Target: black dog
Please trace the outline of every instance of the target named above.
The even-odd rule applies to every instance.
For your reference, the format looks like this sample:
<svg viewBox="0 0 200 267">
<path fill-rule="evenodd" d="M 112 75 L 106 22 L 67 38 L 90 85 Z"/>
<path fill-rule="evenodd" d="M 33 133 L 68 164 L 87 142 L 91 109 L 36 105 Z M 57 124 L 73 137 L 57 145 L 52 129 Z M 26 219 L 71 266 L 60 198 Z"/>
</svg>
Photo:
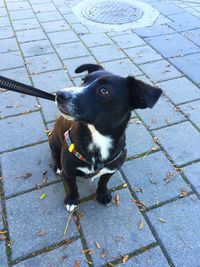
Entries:
<svg viewBox="0 0 200 267">
<path fill-rule="evenodd" d="M 84 78 L 81 86 L 77 87 L 69 88 L 59 91 L 56 96 L 57 104 L 62 116 L 57 119 L 50 140 L 50 145 L 55 163 L 55 169 L 57 173 L 62 171 L 62 174 L 68 186 L 69 191 L 65 203 L 68 211 L 72 211 L 78 203 L 79 198 L 78 189 L 76 183 L 76 176 L 83 176 L 87 178 L 91 178 L 100 177 L 97 190 L 97 200 L 103 204 L 109 204 L 111 200 L 111 195 L 108 191 L 107 184 L 112 175 L 120 168 L 124 161 L 126 156 L 125 141 L 125 130 L 131 115 L 131 110 L 137 109 L 152 108 L 159 98 L 163 90 L 151 86 L 133 77 L 124 78 L 113 74 L 104 70 L 101 66 L 93 64 L 85 64 L 77 68 L 74 72 L 79 73 L 84 71 L 88 71 L 88 75 Z"/>
</svg>

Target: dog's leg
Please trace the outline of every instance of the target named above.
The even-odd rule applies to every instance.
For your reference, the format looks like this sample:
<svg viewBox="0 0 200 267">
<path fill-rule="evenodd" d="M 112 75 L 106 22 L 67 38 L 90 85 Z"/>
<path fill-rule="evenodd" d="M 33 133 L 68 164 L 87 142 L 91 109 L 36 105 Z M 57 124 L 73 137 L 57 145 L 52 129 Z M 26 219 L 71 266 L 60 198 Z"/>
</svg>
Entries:
<svg viewBox="0 0 200 267">
<path fill-rule="evenodd" d="M 112 198 L 112 196 L 110 192 L 108 192 L 107 184 L 109 180 L 113 174 L 113 173 L 109 174 L 105 174 L 101 176 L 98 183 L 97 194 L 97 198 L 98 202 L 100 202 L 102 204 L 107 205 L 111 202 Z"/>
<path fill-rule="evenodd" d="M 78 188 L 76 182 L 76 176 L 72 175 L 69 175 L 64 172 L 62 173 L 63 177 L 63 178 L 67 185 L 68 189 L 67 197 L 66 197 L 64 202 L 66 206 L 67 211 L 72 211 L 76 208 L 78 204 L 79 198 Z"/>
<path fill-rule="evenodd" d="M 52 135 L 49 140 L 49 145 L 51 149 L 53 159 L 54 163 L 54 169 L 55 173 L 61 175 L 62 170 L 61 161 L 61 150 L 60 146 L 53 136 L 54 135 Z"/>
</svg>

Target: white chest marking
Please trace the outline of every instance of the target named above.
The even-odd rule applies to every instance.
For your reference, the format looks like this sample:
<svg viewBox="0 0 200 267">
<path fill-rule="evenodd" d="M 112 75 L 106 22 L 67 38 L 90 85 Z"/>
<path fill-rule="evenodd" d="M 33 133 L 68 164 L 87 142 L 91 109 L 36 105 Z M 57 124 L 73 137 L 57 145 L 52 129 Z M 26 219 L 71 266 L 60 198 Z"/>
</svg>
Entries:
<svg viewBox="0 0 200 267">
<path fill-rule="evenodd" d="M 105 169 L 104 167 L 101 171 L 91 178 L 93 182 L 94 179 L 99 177 L 105 174 L 112 173 L 116 172 L 116 171 L 115 169 L 111 170 L 105 167 Z M 94 171 L 93 167 L 90 169 L 86 167 L 78 167 L 77 170 L 79 170 L 86 174 L 87 175 L 93 173 L 94 173 Z"/>
<path fill-rule="evenodd" d="M 94 146 L 100 149 L 101 159 L 103 160 L 107 159 L 109 155 L 109 151 L 112 146 L 112 140 L 109 136 L 105 136 L 101 134 L 96 130 L 94 126 L 89 124 L 88 127 L 91 133 L 93 143 L 88 146 L 90 147 L 88 147 L 90 150 L 93 149 L 93 145 Z"/>
</svg>

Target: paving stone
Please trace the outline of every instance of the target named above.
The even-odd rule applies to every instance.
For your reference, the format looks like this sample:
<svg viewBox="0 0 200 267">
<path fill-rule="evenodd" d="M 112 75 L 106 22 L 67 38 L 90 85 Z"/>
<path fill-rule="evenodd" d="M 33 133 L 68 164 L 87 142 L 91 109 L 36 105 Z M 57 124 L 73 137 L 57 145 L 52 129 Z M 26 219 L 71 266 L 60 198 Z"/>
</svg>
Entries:
<svg viewBox="0 0 200 267">
<path fill-rule="evenodd" d="M 75 58 L 67 60 L 64 60 L 64 63 L 66 67 L 67 71 L 71 77 L 81 76 L 84 74 L 75 74 L 75 72 L 74 72 L 77 67 L 83 64 L 92 63 L 97 64 L 96 59 L 95 61 L 94 57 L 90 56 L 86 56 L 86 57 Z"/>
<path fill-rule="evenodd" d="M 76 260 L 80 265 L 81 266 L 85 266 L 87 265 L 85 257 L 82 253 L 83 248 L 80 239 L 77 240 L 67 245 L 62 246 L 53 250 L 49 252 L 43 253 L 33 258 L 23 261 L 16 265 L 18 267 L 26 267 L 35 266 L 39 267 L 50 266 L 59 266 L 63 265 L 63 266 L 67 264 L 67 267 L 72 267 L 76 266 Z"/>
<path fill-rule="evenodd" d="M 129 34 L 126 34 L 122 36 L 113 36 L 112 38 L 116 43 L 119 47 L 124 48 L 128 48 L 132 47 L 141 46 L 146 44 L 142 39 L 135 34 L 133 33 Z"/>
<path fill-rule="evenodd" d="M 79 19 L 72 13 L 70 14 L 65 14 L 63 15 L 65 19 L 69 24 L 80 23 Z"/>
<path fill-rule="evenodd" d="M 122 75 L 120 76 L 126 77 L 130 75 L 135 76 L 141 75 L 142 73 L 136 65 L 129 59 L 123 59 L 119 60 L 113 61 L 103 63 L 102 65 L 106 70 L 111 72 L 117 75 Z"/>
<path fill-rule="evenodd" d="M 17 43 L 15 38 L 10 38 L 8 39 L 4 39 L 0 40 L 0 53 L 7 52 L 15 51 L 19 50 Z"/>
<path fill-rule="evenodd" d="M 5 27 L 10 26 L 10 22 L 8 18 L 9 17 L 0 17 L 0 27 Z"/>
<path fill-rule="evenodd" d="M 127 49 L 125 49 L 125 51 L 128 55 L 133 61 L 136 64 L 142 64 L 144 63 L 153 61 L 162 59 L 162 57 L 153 49 L 149 46 L 141 46 L 143 47 L 138 47 Z"/>
<path fill-rule="evenodd" d="M 40 22 L 48 22 L 53 21 L 62 20 L 62 17 L 58 11 L 53 11 L 49 12 L 45 12 L 39 13 L 36 14 Z"/>
<path fill-rule="evenodd" d="M 153 210 L 147 213 L 147 217 L 148 216 L 161 241 L 164 245 L 175 266 L 199 266 L 199 252 L 200 248 L 199 237 L 199 215 L 200 209 L 199 200 L 194 196 L 192 197 L 187 197 L 159 208 Z M 167 222 L 163 223 L 158 221 L 158 218 L 162 218 Z"/>
<path fill-rule="evenodd" d="M 12 69 L 8 70 L 0 71 L 0 75 L 7 77 L 11 79 L 13 79 L 20 82 L 30 85 L 31 84 L 28 76 L 27 69 L 26 71 L 25 67 L 21 67 L 21 68 Z"/>
<path fill-rule="evenodd" d="M 43 55 L 39 56 L 30 57 L 26 59 L 28 69 L 29 69 L 30 74 L 43 73 L 41 72 L 51 71 L 63 68 L 62 64 L 61 64 L 59 59 L 57 55 L 52 53 L 52 54 Z"/>
<path fill-rule="evenodd" d="M 17 51 L 15 52 L 10 52 L 1 54 L 1 61 L 0 70 L 4 70 L 13 68 L 20 67 L 24 66 L 24 63 L 20 53 Z"/>
<path fill-rule="evenodd" d="M 28 254 L 61 241 L 70 237 L 77 236 L 77 231 L 74 223 L 71 219 L 67 235 L 63 235 L 68 216 L 64 207 L 63 203 L 65 196 L 64 188 L 62 182 L 45 187 L 39 190 L 24 194 L 7 200 L 7 217 L 9 225 L 9 232 L 12 242 L 12 255 L 14 259 Z M 40 198 L 42 194 L 46 194 L 45 198 L 42 201 Z"/>
<path fill-rule="evenodd" d="M 199 73 L 200 63 L 199 56 L 200 58 L 200 53 L 196 53 L 198 54 L 186 55 L 188 56 L 174 58 L 168 59 L 178 68 L 186 75 L 190 78 L 197 83 L 200 83 L 200 77 Z"/>
<path fill-rule="evenodd" d="M 9 15 L 7 13 L 7 12 L 6 8 L 2 7 L 0 7 L 0 15 L 1 17 Z"/>
<path fill-rule="evenodd" d="M 193 30 L 186 32 L 185 32 L 181 34 L 190 40 L 194 43 L 199 46 L 200 44 L 200 29 L 196 29 L 198 30 Z"/>
<path fill-rule="evenodd" d="M 196 100 L 194 99 L 200 98 L 200 90 L 194 84 L 184 77 L 180 77 L 182 78 L 179 78 L 163 82 L 159 83 L 158 85 L 165 93 L 175 104 L 178 104 L 188 101 Z"/>
<path fill-rule="evenodd" d="M 56 105 L 54 104 L 56 103 L 51 103 L 48 101 L 44 99 L 45 100 L 41 99 L 39 101 L 42 108 L 42 111 L 44 115 L 46 122 L 55 121 L 55 120 L 58 116 L 58 112 L 59 113 Z"/>
<path fill-rule="evenodd" d="M 149 77 L 151 81 L 155 83 L 156 82 L 163 81 L 174 78 L 182 76 L 182 74 L 166 61 L 165 60 L 161 60 L 161 61 L 154 62 L 141 65 L 140 66 L 140 67 L 145 74 Z"/>
<path fill-rule="evenodd" d="M 179 122 L 184 120 L 185 118 L 180 112 L 176 111 L 176 109 L 164 96 L 162 97 L 161 97 L 153 108 L 154 109 L 138 109 L 137 112 L 149 129 L 153 129 L 169 125 L 170 124 Z"/>
<path fill-rule="evenodd" d="M 107 45 L 96 47 L 91 48 L 91 51 L 95 57 L 99 62 L 103 62 L 118 59 L 125 58 L 126 56 L 116 45 L 112 44 L 113 45 Z"/>
<path fill-rule="evenodd" d="M 33 29 L 31 30 L 21 31 L 17 31 L 16 34 L 17 38 L 20 43 L 24 42 L 35 41 L 39 40 L 46 39 L 46 37 L 44 33 L 41 29 Z"/>
<path fill-rule="evenodd" d="M 71 24 L 72 29 L 74 30 L 77 35 L 81 35 L 89 33 L 89 31 L 87 27 L 80 23 L 74 23 L 76 24 Z"/>
<path fill-rule="evenodd" d="M 156 247 L 146 251 L 143 253 L 137 256 L 135 256 L 129 259 L 128 260 L 125 264 L 126 267 L 131 267 L 135 266 L 139 267 L 144 266 L 152 267 L 159 266 L 165 267 L 169 266 L 166 259 L 161 250 L 159 247 Z M 120 264 L 116 266 L 119 267 L 124 267 L 124 264 Z"/>
<path fill-rule="evenodd" d="M 6 249 L 5 242 L 1 241 L 0 244 L 0 259 L 1 267 L 8 267 L 7 258 L 6 253 Z"/>
<path fill-rule="evenodd" d="M 132 119 L 128 126 L 126 130 L 126 138 L 127 152 L 127 156 L 128 158 L 148 151 L 156 144 L 153 141 L 151 136 L 142 124 L 137 124 L 138 120 L 139 119 Z"/>
<path fill-rule="evenodd" d="M 138 229 L 138 224 L 143 218 L 140 213 L 138 209 L 135 205 L 129 192 L 126 188 L 115 193 L 119 195 L 120 203 L 118 206 L 111 204 L 111 206 L 107 207 L 100 204 L 96 201 L 90 201 L 84 204 L 79 208 L 78 213 L 83 212 L 83 217 L 80 221 L 86 241 L 90 250 L 96 250 L 91 256 L 95 266 L 101 266 L 108 261 L 113 261 L 113 259 L 120 258 L 120 255 L 125 255 L 133 251 L 151 243 L 155 241 L 146 223 L 144 221 L 144 227 L 141 232 Z M 98 222 L 98 227 L 93 227 L 95 222 L 97 221 L 97 218 L 101 218 L 99 224 Z M 106 254 L 104 258 L 101 257 L 101 252 L 103 248 Z M 97 250 L 95 242 L 99 242 L 101 249 Z M 114 223 L 118 227 L 113 227 Z"/>
<path fill-rule="evenodd" d="M 14 22 L 14 20 L 28 19 L 35 18 L 35 15 L 31 9 L 24 9 L 26 10 L 21 10 L 13 11 L 9 12 L 9 14 L 11 18 Z"/>
<path fill-rule="evenodd" d="M 199 48 L 190 41 L 185 38 L 179 34 L 177 33 L 172 34 L 163 36 L 159 36 L 148 38 L 145 40 L 148 42 L 159 52 L 165 57 L 167 58 L 170 57 L 174 57 L 186 54 L 197 52 L 199 51 Z"/>
<path fill-rule="evenodd" d="M 171 23 L 172 19 L 171 21 L 168 17 L 161 15 L 159 15 L 155 22 L 155 25 L 159 25 Z"/>
<path fill-rule="evenodd" d="M 146 206 L 149 207 L 156 205 L 162 202 L 178 196 L 181 194 L 181 190 L 184 189 L 188 192 L 190 191 L 186 184 L 164 155 L 162 152 L 157 152 L 144 157 L 140 158 L 126 162 L 123 166 L 122 169 L 128 180 L 133 190 L 141 202 L 145 203 Z M 165 181 L 170 180 L 170 183 Z M 138 191 L 141 189 L 143 191 Z"/>
<path fill-rule="evenodd" d="M 199 24 L 200 22 L 199 18 L 196 17 L 188 13 L 179 13 L 181 14 L 177 14 L 168 16 L 170 19 L 174 21 L 175 22 L 170 23 L 170 27 L 178 31 L 185 31 L 194 29 L 199 28 Z"/>
<path fill-rule="evenodd" d="M 36 18 L 32 18 L 34 19 L 30 19 L 14 20 L 12 22 L 13 26 L 15 30 L 16 31 L 23 30 L 27 30 L 36 28 L 40 28 L 40 26 Z"/>
<path fill-rule="evenodd" d="M 44 131 L 44 127 L 40 112 L 35 112 L 27 115 L 23 115 L 15 117 L 0 120 L 0 134 L 2 137 L 2 141 L 0 145 L 0 152 L 4 151 L 9 150 L 16 148 L 18 148 L 25 145 L 36 143 L 43 140 L 47 139 L 47 137 Z"/>
<path fill-rule="evenodd" d="M 51 33 L 48 33 L 48 35 L 50 39 L 53 44 L 54 45 L 58 44 L 62 44 L 66 43 L 75 42 L 79 41 L 79 39 L 77 35 L 71 30 L 66 30 L 68 31 L 59 31 Z"/>
<path fill-rule="evenodd" d="M 10 27 L 3 27 L 1 28 L 0 26 L 0 39 L 8 38 L 13 37 L 14 37 L 14 33 L 12 28 Z"/>
<path fill-rule="evenodd" d="M 85 44 L 89 47 L 96 46 L 100 45 L 111 44 L 113 43 L 111 39 L 104 33 L 95 33 L 97 34 L 93 33 L 95 34 L 85 34 L 81 36 L 80 37 Z"/>
<path fill-rule="evenodd" d="M 38 108 L 36 107 L 37 103 L 36 98 L 31 97 L 20 94 L 18 94 L 14 92 L 7 92 L 5 93 L 0 93 L 0 100 L 1 104 L 0 109 L 0 117 L 15 115 L 22 113 L 30 112 L 31 110 L 35 110 Z"/>
<path fill-rule="evenodd" d="M 200 135 L 198 131 L 188 122 L 184 122 L 184 123 L 179 124 L 162 129 L 159 130 L 154 132 L 155 136 L 157 136 L 159 141 L 164 148 L 165 148 L 169 155 L 170 155 L 177 165 L 185 164 L 185 163 L 193 161 L 200 158 L 200 152 L 197 148 L 200 144 Z"/>
<path fill-rule="evenodd" d="M 147 27 L 136 29 L 133 31 L 136 32 L 139 36 L 143 37 L 147 37 L 158 36 L 168 34 L 170 34 L 174 32 L 173 28 L 172 30 L 168 25 L 156 25 L 154 24 L 153 26 Z"/>
<path fill-rule="evenodd" d="M 68 24 L 67 24 L 65 20 L 58 20 L 60 21 L 56 21 L 46 22 L 42 23 L 42 26 L 44 30 L 48 33 L 51 32 L 55 32 L 59 31 L 66 30 L 70 29 Z"/>
<path fill-rule="evenodd" d="M 22 51 L 25 57 L 34 56 L 45 54 L 49 53 L 54 52 L 54 51 L 51 44 L 48 40 L 37 40 L 39 41 L 35 41 L 26 43 L 22 43 L 21 46 Z"/>
<path fill-rule="evenodd" d="M 80 197 L 80 198 L 84 198 L 96 193 L 97 187 L 98 187 L 98 183 L 99 179 L 97 178 L 94 179 L 94 181 L 91 179 L 85 179 L 82 177 L 77 177 L 77 181 L 78 189 Z M 119 171 L 115 173 L 114 173 L 110 180 L 108 184 L 108 188 L 111 189 L 115 187 L 117 187 L 125 183 Z"/>
<path fill-rule="evenodd" d="M 90 55 L 89 51 L 87 49 L 82 43 L 83 42 L 73 42 L 75 43 L 61 44 L 55 46 L 55 47 L 58 53 L 62 60 L 63 59 L 67 59 L 80 57 Z"/>
<path fill-rule="evenodd" d="M 56 71 L 49 72 L 33 75 L 32 74 L 32 79 L 35 87 L 40 88 L 45 91 L 50 93 L 55 92 L 61 89 L 63 89 L 67 87 L 73 86 L 73 85 L 68 76 L 64 70 L 58 70 Z"/>
<path fill-rule="evenodd" d="M 200 182 L 199 177 L 200 163 L 198 162 L 199 163 L 194 163 L 191 165 L 184 167 L 183 171 L 187 178 L 190 182 L 200 194 Z"/>
<path fill-rule="evenodd" d="M 61 5 L 58 6 L 54 1 L 54 3 L 57 7 L 57 8 L 62 15 L 64 14 L 68 14 L 72 13 L 71 9 L 67 6 L 66 5 L 66 4 L 59 6 Z"/>
<path fill-rule="evenodd" d="M 7 7 L 9 11 L 15 10 L 30 9 L 31 7 L 29 3 L 27 2 L 29 1 L 18 1 L 16 2 L 9 2 L 7 3 Z"/>
<path fill-rule="evenodd" d="M 53 3 L 43 3 L 41 4 L 32 4 L 33 11 L 36 13 L 40 13 L 45 12 L 55 11 L 57 10 L 55 6 L 54 7 Z"/>
<path fill-rule="evenodd" d="M 110 37 L 123 35 L 130 34 L 133 32 L 129 29 L 130 30 L 118 31 L 111 31 L 107 33 L 108 37 L 109 35 Z"/>
<path fill-rule="evenodd" d="M 29 190 L 35 187 L 39 187 L 41 185 L 45 185 L 53 181 L 60 180 L 60 177 L 55 175 L 52 166 L 53 166 L 53 162 L 50 149 L 48 143 L 41 144 L 26 148 L 4 154 L 1 157 L 2 169 L 2 173 L 5 193 L 7 197 L 17 193 L 21 193 L 24 191 Z"/>
<path fill-rule="evenodd" d="M 184 11 L 184 10 L 176 5 L 172 2 L 168 1 L 163 1 L 165 2 L 154 2 L 150 4 L 157 10 L 164 15 L 169 15 L 183 13 Z"/>
<path fill-rule="evenodd" d="M 182 105 L 179 106 L 183 112 L 187 115 L 194 124 L 200 129 L 200 115 L 199 117 L 200 111 L 200 101 L 197 101 L 193 102 Z"/>
</svg>

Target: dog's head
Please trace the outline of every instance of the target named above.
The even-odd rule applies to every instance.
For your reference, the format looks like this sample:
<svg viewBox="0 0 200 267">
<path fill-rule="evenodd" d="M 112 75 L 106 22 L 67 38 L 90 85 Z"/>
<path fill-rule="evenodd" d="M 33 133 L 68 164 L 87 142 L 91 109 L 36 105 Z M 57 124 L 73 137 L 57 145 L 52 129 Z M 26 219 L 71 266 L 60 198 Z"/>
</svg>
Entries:
<svg viewBox="0 0 200 267">
<path fill-rule="evenodd" d="M 78 67 L 75 71 L 76 73 L 80 73 L 84 71 L 88 71 L 88 74 L 83 79 L 81 86 L 64 89 L 57 92 L 56 98 L 58 107 L 62 114 L 62 115 L 71 120 L 77 120 L 84 123 L 88 123 L 96 126 L 99 125 L 110 125 L 113 127 L 123 122 L 130 114 L 131 110 L 138 109 L 152 108 L 159 98 L 162 93 L 161 89 L 149 85 L 132 77 L 124 78 L 106 71 L 101 66 L 93 64 L 85 64 Z"/>
</svg>

